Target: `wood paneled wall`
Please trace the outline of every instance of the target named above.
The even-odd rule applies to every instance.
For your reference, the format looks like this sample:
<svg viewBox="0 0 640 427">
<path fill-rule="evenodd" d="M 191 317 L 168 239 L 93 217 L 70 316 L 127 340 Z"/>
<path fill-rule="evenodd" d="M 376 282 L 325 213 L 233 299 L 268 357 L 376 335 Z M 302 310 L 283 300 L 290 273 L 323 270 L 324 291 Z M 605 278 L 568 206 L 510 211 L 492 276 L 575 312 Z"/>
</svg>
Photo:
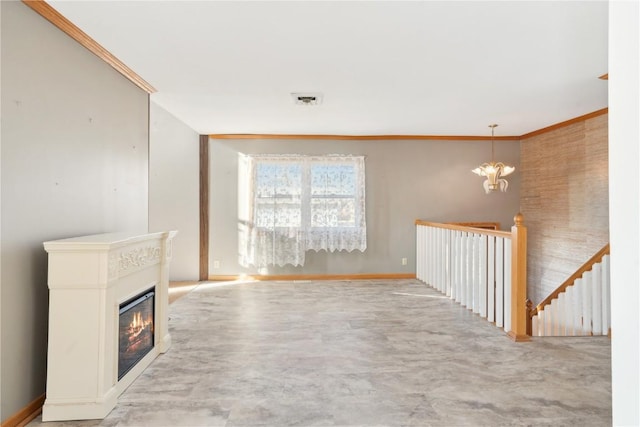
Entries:
<svg viewBox="0 0 640 427">
<path fill-rule="evenodd" d="M 609 241 L 608 196 L 608 113 L 545 133 L 521 140 L 521 210 L 529 231 L 528 256 L 528 297 L 535 303 L 540 302 L 595 253 Z"/>
</svg>

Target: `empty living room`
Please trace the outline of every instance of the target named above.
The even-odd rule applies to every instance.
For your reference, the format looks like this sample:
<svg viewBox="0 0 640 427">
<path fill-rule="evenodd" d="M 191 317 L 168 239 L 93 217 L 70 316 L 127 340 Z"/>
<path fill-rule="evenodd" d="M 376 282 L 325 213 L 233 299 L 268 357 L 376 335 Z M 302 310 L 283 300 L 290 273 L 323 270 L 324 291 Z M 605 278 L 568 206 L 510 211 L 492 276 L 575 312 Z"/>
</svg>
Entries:
<svg viewBox="0 0 640 427">
<path fill-rule="evenodd" d="M 640 274 L 636 263 L 640 254 L 640 4 L 624 0 L 596 1 L 103 1 L 24 0 L 0 2 L 0 99 L 0 420 L 2 426 L 452 426 L 640 426 Z"/>
</svg>

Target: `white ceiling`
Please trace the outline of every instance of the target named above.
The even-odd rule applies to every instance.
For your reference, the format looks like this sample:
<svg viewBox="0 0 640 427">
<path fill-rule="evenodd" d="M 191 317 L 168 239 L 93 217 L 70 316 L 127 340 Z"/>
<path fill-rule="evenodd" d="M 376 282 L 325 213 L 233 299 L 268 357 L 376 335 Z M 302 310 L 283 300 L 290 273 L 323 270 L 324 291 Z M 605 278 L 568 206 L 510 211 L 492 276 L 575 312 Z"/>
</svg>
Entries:
<svg viewBox="0 0 640 427">
<path fill-rule="evenodd" d="M 596 78 L 607 72 L 608 5 L 606 1 L 396 1 L 282 2 L 260 1 L 56 1 L 48 2 L 157 89 L 151 99 L 201 134 L 222 133 L 328 134 L 361 135 L 376 134 L 489 135 L 489 123 L 500 123 L 495 135 L 519 135 L 607 107 L 607 82 Z M 291 92 L 320 92 L 325 96 L 322 105 L 315 107 L 294 105 Z"/>
</svg>

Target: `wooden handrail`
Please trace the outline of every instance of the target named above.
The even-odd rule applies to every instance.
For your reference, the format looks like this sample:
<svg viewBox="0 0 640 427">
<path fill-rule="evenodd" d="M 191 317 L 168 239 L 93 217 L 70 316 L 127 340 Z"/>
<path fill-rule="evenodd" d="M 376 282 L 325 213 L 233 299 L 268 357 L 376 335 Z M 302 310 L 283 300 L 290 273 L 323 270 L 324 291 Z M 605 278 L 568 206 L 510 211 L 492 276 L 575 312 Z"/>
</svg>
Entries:
<svg viewBox="0 0 640 427">
<path fill-rule="evenodd" d="M 421 220 L 419 219 L 415 221 L 415 225 L 419 225 L 428 226 L 439 228 L 462 231 L 471 232 L 478 234 L 488 235 L 510 239 L 512 235 L 511 232 L 495 230 L 492 230 L 484 228 L 477 228 L 454 224 L 441 223 L 437 223 Z"/>
<path fill-rule="evenodd" d="M 449 224 L 462 226 L 467 227 L 484 229 L 500 231 L 500 222 L 451 222 L 447 224 Z"/>
<path fill-rule="evenodd" d="M 555 290 L 533 309 L 529 311 L 529 319 L 533 318 L 540 311 L 561 293 L 565 291 L 568 287 L 573 285 L 577 279 L 581 278 L 584 273 L 591 270 L 594 264 L 601 262 L 603 257 L 610 254 L 610 244 L 608 243 L 587 261 L 574 273 L 567 279 Z"/>
</svg>

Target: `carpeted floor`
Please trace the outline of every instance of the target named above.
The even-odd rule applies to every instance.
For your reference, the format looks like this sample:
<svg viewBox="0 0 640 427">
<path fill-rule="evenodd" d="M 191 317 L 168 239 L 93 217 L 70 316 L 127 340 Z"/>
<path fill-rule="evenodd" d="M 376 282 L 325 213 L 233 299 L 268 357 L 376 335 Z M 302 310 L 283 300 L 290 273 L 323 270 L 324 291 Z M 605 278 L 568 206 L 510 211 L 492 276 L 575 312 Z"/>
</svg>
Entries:
<svg viewBox="0 0 640 427">
<path fill-rule="evenodd" d="M 203 283 L 170 306 L 170 330 L 174 346 L 159 358 L 121 395 L 118 404 L 105 420 L 43 424 L 47 426 L 309 426 L 313 425 L 364 426 L 539 426 L 603 426 L 611 424 L 610 340 L 605 337 L 557 338 L 536 338 L 530 343 L 513 343 L 503 332 L 416 280 L 356 281 Z M 40 417 L 29 425 L 41 426 Z"/>
</svg>

